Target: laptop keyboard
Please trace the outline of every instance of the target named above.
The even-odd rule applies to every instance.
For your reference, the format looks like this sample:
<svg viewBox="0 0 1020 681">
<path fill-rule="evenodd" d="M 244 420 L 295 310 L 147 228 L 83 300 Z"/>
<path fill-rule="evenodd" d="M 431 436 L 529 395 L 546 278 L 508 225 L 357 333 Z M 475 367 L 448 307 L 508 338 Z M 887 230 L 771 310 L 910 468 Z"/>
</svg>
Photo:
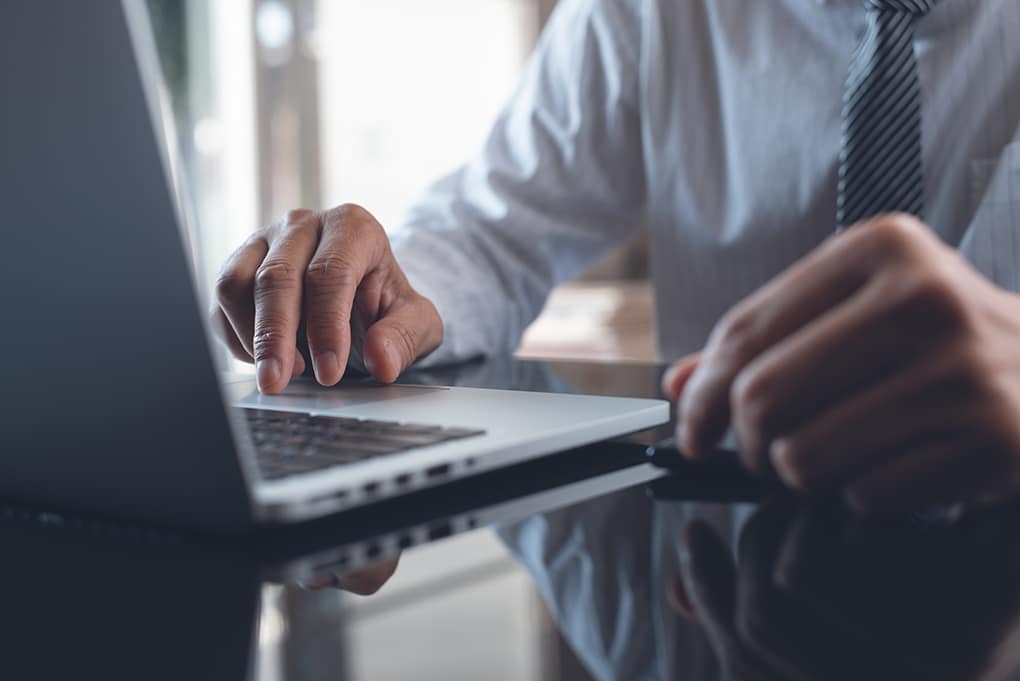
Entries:
<svg viewBox="0 0 1020 681">
<path fill-rule="evenodd" d="M 272 480 L 343 465 L 455 440 L 482 435 L 486 431 L 416 424 L 316 415 L 244 408 L 255 447 L 259 472 L 263 479 Z"/>
</svg>

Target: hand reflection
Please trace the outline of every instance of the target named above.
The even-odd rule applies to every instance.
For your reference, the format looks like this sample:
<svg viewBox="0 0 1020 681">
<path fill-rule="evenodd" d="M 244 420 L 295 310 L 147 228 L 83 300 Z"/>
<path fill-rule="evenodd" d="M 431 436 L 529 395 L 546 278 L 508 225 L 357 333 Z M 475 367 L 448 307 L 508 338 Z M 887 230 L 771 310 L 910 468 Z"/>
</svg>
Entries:
<svg viewBox="0 0 1020 681">
<path fill-rule="evenodd" d="M 764 681 L 784 679 L 999 679 L 1020 665 L 1016 649 L 1017 615 L 1020 608 L 1020 543 L 1016 542 L 1020 513 L 1008 508 L 980 511 L 982 517 L 940 522 L 869 520 L 834 511 L 799 508 L 783 501 L 764 506 L 743 529 L 735 561 L 729 548 L 711 528 L 697 521 L 687 528 L 688 564 L 674 586 L 674 601 L 700 621 L 722 665 L 733 679 Z"/>
<path fill-rule="evenodd" d="M 393 557 L 353 571 L 344 573 L 333 573 L 325 577 L 314 580 L 305 586 L 314 590 L 333 588 L 363 596 L 369 596 L 375 594 L 386 584 L 396 571 L 400 556 Z"/>
</svg>

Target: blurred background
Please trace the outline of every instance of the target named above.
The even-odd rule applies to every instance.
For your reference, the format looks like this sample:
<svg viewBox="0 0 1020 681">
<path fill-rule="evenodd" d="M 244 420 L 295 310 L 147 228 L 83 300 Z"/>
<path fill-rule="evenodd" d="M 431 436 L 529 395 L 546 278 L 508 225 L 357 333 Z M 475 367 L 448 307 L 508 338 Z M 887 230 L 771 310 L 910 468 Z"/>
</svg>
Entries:
<svg viewBox="0 0 1020 681">
<path fill-rule="evenodd" d="M 385 226 L 394 227 L 422 188 L 473 156 L 514 85 L 556 0 L 148 0 L 196 214 L 195 244 L 201 273 L 210 287 L 224 258 L 254 229 L 297 207 L 320 208 L 350 201 L 367 206 Z M 584 679 L 588 677 L 557 633 L 528 579 L 491 533 L 479 532 L 410 551 L 384 592 L 366 600 L 337 593 L 267 588 L 260 628 L 260 678 L 318 679 L 322 670 L 346 669 L 343 679 Z M 645 239 L 637 239 L 577 281 L 555 292 L 540 319 L 529 330 L 519 351 L 523 356 L 644 361 L 654 357 Z M 426 619 L 438 606 L 451 616 L 440 626 Z M 443 585 L 470 583 L 471 597 Z M 302 628 L 302 649 L 294 649 L 293 629 Z"/>
</svg>

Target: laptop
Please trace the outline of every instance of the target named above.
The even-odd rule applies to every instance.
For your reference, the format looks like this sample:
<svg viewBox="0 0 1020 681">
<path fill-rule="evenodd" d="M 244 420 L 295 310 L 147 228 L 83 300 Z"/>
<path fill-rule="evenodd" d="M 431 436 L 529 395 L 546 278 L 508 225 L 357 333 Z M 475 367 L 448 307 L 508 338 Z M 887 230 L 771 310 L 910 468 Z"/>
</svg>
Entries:
<svg viewBox="0 0 1020 681">
<path fill-rule="evenodd" d="M 664 401 L 414 385 L 351 384 L 328 390 L 299 379 L 281 396 L 260 396 L 249 378 L 224 378 L 223 356 L 206 325 L 207 292 L 196 283 L 172 151 L 161 112 L 157 62 L 143 0 L 101 0 L 72 4 L 57 0 L 8 0 L 0 24 L 0 195 L 3 199 L 4 255 L 0 273 L 0 305 L 4 325 L 0 442 L 0 498 L 214 532 L 246 532 L 259 526 L 305 521 L 660 424 L 670 417 Z"/>
</svg>

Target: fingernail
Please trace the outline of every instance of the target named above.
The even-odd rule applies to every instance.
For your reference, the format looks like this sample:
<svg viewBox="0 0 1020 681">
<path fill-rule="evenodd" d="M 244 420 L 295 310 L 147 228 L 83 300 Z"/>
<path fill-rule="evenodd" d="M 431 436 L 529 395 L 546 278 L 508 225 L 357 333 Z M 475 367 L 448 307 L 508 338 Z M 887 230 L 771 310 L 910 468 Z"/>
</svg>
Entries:
<svg viewBox="0 0 1020 681">
<path fill-rule="evenodd" d="M 274 385 L 279 381 L 281 373 L 280 364 L 278 360 L 274 358 L 266 358 L 258 361 L 256 367 L 256 373 L 258 385 L 260 390 L 264 390 Z"/>
<path fill-rule="evenodd" d="M 391 341 L 387 340 L 385 343 L 386 354 L 389 362 L 397 374 L 403 369 L 403 358 L 395 346 Z"/>
<path fill-rule="evenodd" d="M 317 381 L 321 384 L 333 383 L 340 370 L 338 357 L 333 351 L 326 351 L 318 354 L 313 357 L 313 367 Z"/>
<path fill-rule="evenodd" d="M 675 436 L 677 447 L 681 454 L 686 458 L 691 458 L 691 454 L 687 451 L 686 444 L 686 429 L 685 425 L 681 423 L 676 428 Z"/>
<path fill-rule="evenodd" d="M 791 461 L 791 449 L 787 440 L 779 439 L 772 442 L 768 449 L 768 457 L 771 463 L 772 468 L 785 483 L 794 486 L 798 485 L 798 477 Z"/>
<path fill-rule="evenodd" d="M 688 427 L 685 423 L 681 423 L 678 427 L 677 432 L 677 443 L 680 450 L 687 459 L 694 460 L 699 460 L 701 453 L 698 444 L 691 436 Z"/>
</svg>

